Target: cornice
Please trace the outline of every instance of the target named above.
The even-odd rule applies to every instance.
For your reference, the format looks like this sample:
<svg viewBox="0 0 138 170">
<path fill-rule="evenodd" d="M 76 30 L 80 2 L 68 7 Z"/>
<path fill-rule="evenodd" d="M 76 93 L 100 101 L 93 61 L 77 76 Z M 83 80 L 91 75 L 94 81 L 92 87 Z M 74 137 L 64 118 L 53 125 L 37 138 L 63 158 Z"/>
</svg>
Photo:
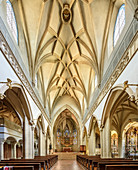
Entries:
<svg viewBox="0 0 138 170">
<path fill-rule="evenodd" d="M 51 123 L 43 107 L 34 91 L 34 90 L 27 78 L 25 74 L 17 60 L 8 44 L 8 43 L 5 39 L 1 31 L 0 32 L 0 49 L 6 59 L 12 68 L 19 79 L 32 98 L 35 103 L 40 110 L 42 114 L 43 114 L 47 121 L 50 126 Z"/>
</svg>

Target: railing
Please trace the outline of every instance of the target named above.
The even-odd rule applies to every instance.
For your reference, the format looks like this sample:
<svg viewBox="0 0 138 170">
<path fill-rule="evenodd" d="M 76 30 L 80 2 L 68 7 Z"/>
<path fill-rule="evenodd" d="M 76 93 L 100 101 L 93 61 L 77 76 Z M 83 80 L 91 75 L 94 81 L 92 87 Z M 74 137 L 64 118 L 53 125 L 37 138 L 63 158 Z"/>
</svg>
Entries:
<svg viewBox="0 0 138 170">
<path fill-rule="evenodd" d="M 20 126 L 9 120 L 5 118 L 0 118 L 0 126 L 2 127 L 6 127 L 13 130 L 18 132 L 21 133 L 22 133 L 22 129 L 21 126 Z"/>
</svg>

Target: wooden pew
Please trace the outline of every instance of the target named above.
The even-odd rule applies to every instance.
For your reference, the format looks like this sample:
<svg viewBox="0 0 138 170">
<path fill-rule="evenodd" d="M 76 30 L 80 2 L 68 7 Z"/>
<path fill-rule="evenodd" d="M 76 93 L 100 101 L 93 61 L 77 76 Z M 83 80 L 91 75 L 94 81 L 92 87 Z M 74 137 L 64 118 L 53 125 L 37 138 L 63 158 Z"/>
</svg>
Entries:
<svg viewBox="0 0 138 170">
<path fill-rule="evenodd" d="M 34 166 L 34 169 L 36 170 L 40 169 L 38 170 L 45 170 L 45 161 L 40 160 L 28 159 L 17 159 L 13 160 L 2 160 L 0 163 L 7 163 L 5 164 L 14 163 L 20 165 L 20 163 L 23 167 L 23 165 L 27 165 Z M 37 164 L 39 165 L 36 165 Z"/>
<path fill-rule="evenodd" d="M 126 164 L 124 165 L 107 165 L 105 166 L 105 170 L 138 170 L 138 165 L 132 164 Z"/>
<path fill-rule="evenodd" d="M 118 158 L 107 158 L 103 159 L 99 157 L 101 156 L 93 156 L 81 155 L 77 155 L 77 161 L 85 167 L 85 169 L 90 170 L 97 170 L 98 162 L 103 162 L 101 161 L 106 162 L 111 162 L 109 161 L 116 162 L 125 161 L 129 162 L 127 161 L 132 161 L 132 159 Z"/>
<path fill-rule="evenodd" d="M 22 170 L 24 166 L 24 169 L 26 170 L 26 168 L 29 168 L 28 170 L 30 170 L 29 166 L 30 167 L 33 167 L 33 170 L 41 170 L 41 164 L 39 163 L 33 163 L 35 162 L 31 163 L 28 163 L 24 162 L 26 163 L 20 162 L 0 162 L 0 166 L 10 166 L 17 167 L 19 169 L 18 167 L 20 167 Z"/>
<path fill-rule="evenodd" d="M 105 161 L 101 162 L 98 162 L 98 166 L 97 170 L 105 170 L 107 165 L 128 165 L 129 163 L 129 165 L 133 164 L 134 165 L 138 165 L 138 161 L 127 161 L 123 160 L 125 161 L 121 160 L 123 161 L 111 161 L 103 162 Z"/>
<path fill-rule="evenodd" d="M 46 169 L 50 169 L 58 160 L 58 155 L 49 155 L 45 156 L 37 156 L 36 155 L 35 160 L 44 160 L 46 163 Z"/>
<path fill-rule="evenodd" d="M 14 166 L 14 170 L 25 170 L 23 169 L 28 170 L 34 170 L 34 166 L 24 166 L 26 167 L 22 166 Z"/>
<path fill-rule="evenodd" d="M 101 162 L 121 162 L 124 161 L 122 162 L 126 161 L 124 162 L 128 161 L 126 162 L 132 161 L 132 159 L 118 158 L 102 158 L 98 159 L 93 159 L 92 162 L 92 170 L 96 170 L 98 166 L 98 163 Z"/>
<path fill-rule="evenodd" d="M 13 168 L 13 170 L 25 170 L 23 169 L 28 170 L 34 170 L 34 166 L 12 166 Z M 1 166 L 0 168 L 4 168 L 5 166 Z M 6 167 L 7 167 L 8 166 L 6 166 Z M 10 165 L 10 167 L 11 167 L 11 166 Z"/>
</svg>

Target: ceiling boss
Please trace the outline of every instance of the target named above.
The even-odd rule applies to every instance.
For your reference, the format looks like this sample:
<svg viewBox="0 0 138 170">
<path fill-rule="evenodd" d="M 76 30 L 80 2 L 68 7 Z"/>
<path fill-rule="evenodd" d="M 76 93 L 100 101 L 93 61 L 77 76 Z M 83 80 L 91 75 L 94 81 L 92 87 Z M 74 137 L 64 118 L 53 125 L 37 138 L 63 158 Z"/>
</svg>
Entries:
<svg viewBox="0 0 138 170">
<path fill-rule="evenodd" d="M 64 3 L 63 8 L 61 12 L 61 18 L 63 23 L 67 24 L 71 22 L 72 16 L 72 15 L 69 4 L 65 4 Z"/>
</svg>

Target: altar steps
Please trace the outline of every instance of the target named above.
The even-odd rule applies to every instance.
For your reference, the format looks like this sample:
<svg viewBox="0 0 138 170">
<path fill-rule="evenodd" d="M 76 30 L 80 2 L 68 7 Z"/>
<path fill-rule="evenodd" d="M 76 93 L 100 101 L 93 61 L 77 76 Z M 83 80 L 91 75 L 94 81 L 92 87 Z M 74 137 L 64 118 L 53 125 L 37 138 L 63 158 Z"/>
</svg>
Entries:
<svg viewBox="0 0 138 170">
<path fill-rule="evenodd" d="M 58 159 L 61 160 L 75 160 L 76 159 L 76 155 L 81 154 L 78 152 L 56 152 L 57 156 L 58 154 Z"/>
</svg>

